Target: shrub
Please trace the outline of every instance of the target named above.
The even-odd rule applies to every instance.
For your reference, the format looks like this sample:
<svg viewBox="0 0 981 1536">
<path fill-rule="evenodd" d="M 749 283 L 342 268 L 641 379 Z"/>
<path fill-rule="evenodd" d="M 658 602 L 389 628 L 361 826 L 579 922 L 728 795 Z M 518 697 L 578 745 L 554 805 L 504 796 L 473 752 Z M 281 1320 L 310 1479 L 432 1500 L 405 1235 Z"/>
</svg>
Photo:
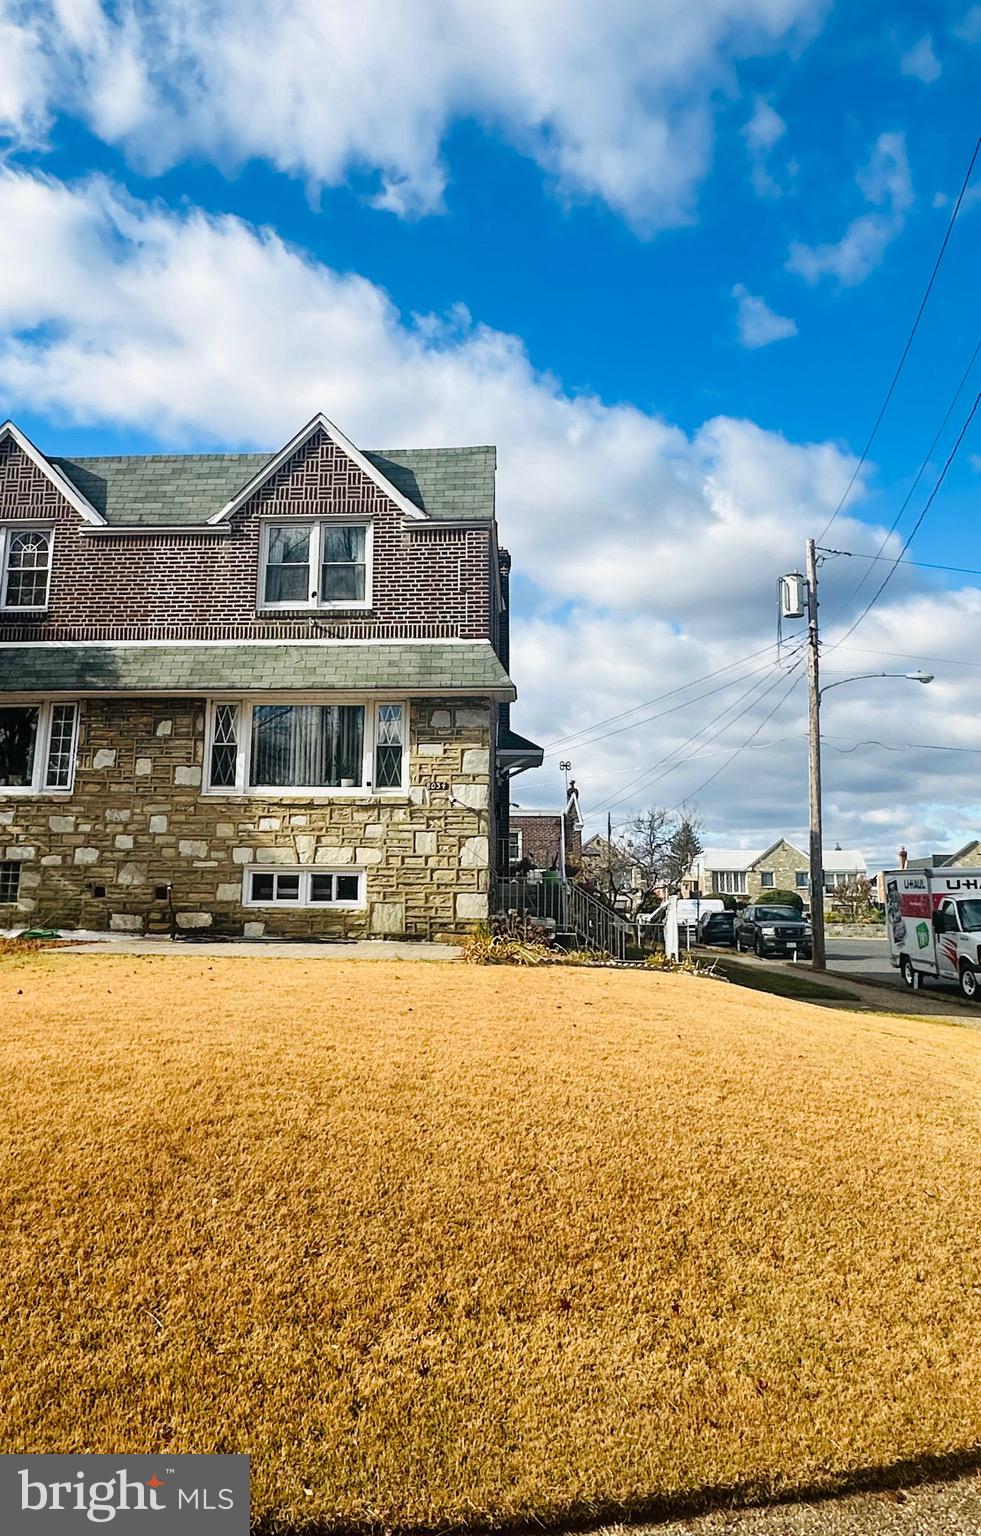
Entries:
<svg viewBox="0 0 981 1536">
<path fill-rule="evenodd" d="M 758 904 L 769 904 L 781 906 L 793 906 L 799 913 L 803 912 L 804 902 L 802 897 L 798 892 L 787 889 L 773 889 L 771 890 L 762 890 L 756 900 Z"/>
</svg>

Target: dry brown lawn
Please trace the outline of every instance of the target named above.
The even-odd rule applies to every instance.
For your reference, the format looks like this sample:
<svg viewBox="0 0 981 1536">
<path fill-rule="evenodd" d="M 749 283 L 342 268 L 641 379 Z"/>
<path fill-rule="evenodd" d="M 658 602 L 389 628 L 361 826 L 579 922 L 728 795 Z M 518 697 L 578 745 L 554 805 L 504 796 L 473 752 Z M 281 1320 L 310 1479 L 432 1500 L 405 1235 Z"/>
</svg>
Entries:
<svg viewBox="0 0 981 1536">
<path fill-rule="evenodd" d="M 979 1034 L 947 1025 L 828 1011 L 683 976 L 330 960 L 88 957 L 60 951 L 0 960 L 2 1275 L 0 1279 L 0 1451 L 250 1451 L 255 1513 L 268 1524 L 415 1525 L 639 1510 L 650 1500 L 726 1488 L 762 1496 L 909 1459 L 963 1451 L 981 1440 Z"/>
</svg>

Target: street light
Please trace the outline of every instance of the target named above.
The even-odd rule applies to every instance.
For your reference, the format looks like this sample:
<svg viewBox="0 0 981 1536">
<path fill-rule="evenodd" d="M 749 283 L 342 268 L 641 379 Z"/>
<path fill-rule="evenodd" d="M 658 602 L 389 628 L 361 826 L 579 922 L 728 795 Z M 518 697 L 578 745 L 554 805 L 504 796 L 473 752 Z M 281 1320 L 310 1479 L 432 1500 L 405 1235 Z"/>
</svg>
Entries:
<svg viewBox="0 0 981 1536">
<path fill-rule="evenodd" d="M 879 672 L 870 672 L 836 680 L 821 687 L 819 691 L 820 698 L 831 688 L 845 684 L 871 678 L 899 678 L 917 682 L 924 685 L 931 683 L 934 679 L 934 675 L 921 671 L 914 671 L 905 673 Z"/>
<path fill-rule="evenodd" d="M 809 751 L 811 790 L 810 869 L 812 944 L 812 967 L 817 970 L 826 970 L 824 907 L 823 835 L 822 822 L 820 704 L 825 693 L 835 687 L 872 678 L 897 678 L 926 685 L 934 681 L 934 675 L 922 670 L 903 673 L 873 672 L 837 679 L 821 687 L 813 686 L 809 714 Z M 817 663 L 814 659 L 812 676 L 816 685 Z"/>
</svg>

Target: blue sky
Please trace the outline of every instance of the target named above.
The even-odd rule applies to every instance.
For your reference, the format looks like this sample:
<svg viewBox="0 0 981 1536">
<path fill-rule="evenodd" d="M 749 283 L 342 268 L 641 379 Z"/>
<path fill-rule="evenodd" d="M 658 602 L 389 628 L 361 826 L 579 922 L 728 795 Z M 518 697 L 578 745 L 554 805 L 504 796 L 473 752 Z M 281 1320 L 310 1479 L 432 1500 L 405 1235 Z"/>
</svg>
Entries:
<svg viewBox="0 0 981 1536">
<path fill-rule="evenodd" d="M 684 8 L 626 0 L 546 3 L 530 17 L 510 0 L 442 7 L 420 0 L 411 25 L 395 3 L 284 3 L 275 37 L 254 0 L 126 9 L 85 0 L 33 5 L 0 0 L 0 172 L 0 406 L 49 452 L 276 446 L 318 407 L 365 446 L 491 440 L 500 446 L 502 538 L 516 551 L 516 664 L 520 728 L 549 741 L 755 650 L 772 639 L 772 583 L 832 511 L 856 461 L 921 295 L 977 133 L 981 6 L 828 4 L 815 0 L 694 0 Z M 972 687 L 981 676 L 981 595 L 970 577 L 903 570 L 836 667 L 865 670 L 881 652 L 941 656 L 951 663 L 914 705 L 898 686 L 841 696 L 844 748 L 875 723 L 880 740 L 974 746 Z M 877 549 L 978 338 L 981 169 L 977 172 L 903 377 L 834 544 Z M 831 819 L 844 839 L 884 858 L 896 840 L 943 843 L 976 822 L 975 758 L 857 748 L 832 768 Z M 714 841 L 757 842 L 801 830 L 800 700 L 797 694 L 698 803 Z M 623 785 L 707 722 L 709 705 L 569 752 L 599 814 Z M 920 560 L 980 568 L 981 431 L 974 429 L 911 553 Z M 773 700 L 699 743 L 701 753 L 737 747 Z M 856 577 L 841 559 L 825 567 L 830 605 L 846 604 Z M 772 736 L 772 793 L 747 784 L 746 765 Z M 662 789 L 681 798 L 714 767 L 682 761 Z M 526 799 L 555 799 L 555 768 L 523 787 Z M 899 531 L 904 537 L 943 459 L 937 456 Z M 974 378 L 952 419 L 948 443 L 979 385 Z M 865 782 L 869 755 L 880 764 L 874 805 Z"/>
</svg>

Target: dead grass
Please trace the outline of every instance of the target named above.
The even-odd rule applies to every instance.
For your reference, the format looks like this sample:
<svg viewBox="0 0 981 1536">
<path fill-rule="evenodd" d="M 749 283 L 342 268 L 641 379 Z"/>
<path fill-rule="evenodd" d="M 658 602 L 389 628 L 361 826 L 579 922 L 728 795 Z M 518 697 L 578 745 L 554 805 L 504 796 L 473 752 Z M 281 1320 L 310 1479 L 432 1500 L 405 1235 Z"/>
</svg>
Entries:
<svg viewBox="0 0 981 1536">
<path fill-rule="evenodd" d="M 54 951 L 0 966 L 0 1191 L 5 1239 L 0 1289 L 0 1451 L 251 1451 L 255 1513 L 270 1526 L 305 1523 L 410 1525 L 625 1512 L 655 1499 L 726 1487 L 765 1495 L 896 1461 L 962 1451 L 978 1442 L 980 1354 L 978 1035 L 926 1023 L 826 1010 L 685 977 L 553 968 L 531 971 L 311 959 L 104 958 Z"/>
</svg>

